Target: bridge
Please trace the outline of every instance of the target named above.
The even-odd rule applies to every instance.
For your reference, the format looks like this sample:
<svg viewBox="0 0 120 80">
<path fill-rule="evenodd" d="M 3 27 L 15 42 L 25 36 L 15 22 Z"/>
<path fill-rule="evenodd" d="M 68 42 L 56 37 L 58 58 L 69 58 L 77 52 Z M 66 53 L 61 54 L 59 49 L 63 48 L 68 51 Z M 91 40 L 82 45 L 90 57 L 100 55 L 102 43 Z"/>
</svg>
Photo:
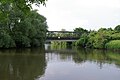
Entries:
<svg viewBox="0 0 120 80">
<path fill-rule="evenodd" d="M 48 31 L 46 34 L 46 38 L 47 36 L 46 41 L 47 42 L 56 41 L 60 41 L 73 42 L 79 39 L 81 37 L 77 35 L 80 34 L 75 32 L 69 31 Z"/>
</svg>

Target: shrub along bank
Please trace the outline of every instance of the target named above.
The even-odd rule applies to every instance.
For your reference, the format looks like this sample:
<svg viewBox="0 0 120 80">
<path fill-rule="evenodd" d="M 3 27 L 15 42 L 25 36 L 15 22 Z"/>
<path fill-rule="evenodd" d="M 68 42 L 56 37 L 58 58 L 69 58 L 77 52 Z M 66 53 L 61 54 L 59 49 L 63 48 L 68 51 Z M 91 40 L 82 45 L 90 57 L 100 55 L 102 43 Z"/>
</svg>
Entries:
<svg viewBox="0 0 120 80">
<path fill-rule="evenodd" d="M 120 49 L 120 40 L 113 40 L 111 41 L 107 43 L 106 43 L 105 47 L 109 49 Z"/>
<path fill-rule="evenodd" d="M 107 28 L 109 29 L 103 28 L 101 28 L 97 31 L 87 31 L 87 34 L 86 32 L 82 32 L 79 40 L 77 40 L 74 44 L 75 46 L 79 46 L 87 48 L 91 48 L 102 49 L 120 49 L 120 25 L 119 25 L 114 28 L 116 29 Z"/>
</svg>

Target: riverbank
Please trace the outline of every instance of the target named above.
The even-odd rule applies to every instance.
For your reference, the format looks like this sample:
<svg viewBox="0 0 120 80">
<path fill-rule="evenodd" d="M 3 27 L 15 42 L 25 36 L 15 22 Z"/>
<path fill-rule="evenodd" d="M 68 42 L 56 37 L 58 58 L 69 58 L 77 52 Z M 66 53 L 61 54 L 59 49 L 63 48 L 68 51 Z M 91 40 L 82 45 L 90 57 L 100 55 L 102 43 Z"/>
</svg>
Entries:
<svg viewBox="0 0 120 80">
<path fill-rule="evenodd" d="M 120 25 L 116 26 L 114 29 L 108 28 L 101 28 L 97 31 L 88 31 L 87 33 L 85 32 L 82 33 L 79 40 L 77 40 L 74 44 L 74 46 L 78 46 L 86 48 L 90 48 L 101 49 L 120 49 Z M 80 30 L 79 32 L 81 32 Z"/>
</svg>

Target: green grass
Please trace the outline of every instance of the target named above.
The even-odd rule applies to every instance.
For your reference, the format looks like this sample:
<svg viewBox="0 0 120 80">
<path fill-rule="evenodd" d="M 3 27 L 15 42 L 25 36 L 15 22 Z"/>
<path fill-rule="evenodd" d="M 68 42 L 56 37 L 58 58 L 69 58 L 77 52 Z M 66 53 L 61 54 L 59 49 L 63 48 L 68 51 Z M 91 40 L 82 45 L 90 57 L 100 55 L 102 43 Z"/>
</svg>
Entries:
<svg viewBox="0 0 120 80">
<path fill-rule="evenodd" d="M 108 49 L 120 49 L 120 40 L 113 40 L 111 41 L 107 43 L 106 43 L 105 47 Z"/>
</svg>

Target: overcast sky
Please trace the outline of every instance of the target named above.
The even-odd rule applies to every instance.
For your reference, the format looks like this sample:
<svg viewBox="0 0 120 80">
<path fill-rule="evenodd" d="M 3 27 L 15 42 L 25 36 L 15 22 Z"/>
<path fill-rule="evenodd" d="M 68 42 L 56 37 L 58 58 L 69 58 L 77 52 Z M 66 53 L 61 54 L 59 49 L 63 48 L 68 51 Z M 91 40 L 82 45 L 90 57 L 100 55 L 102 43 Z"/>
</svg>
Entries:
<svg viewBox="0 0 120 80">
<path fill-rule="evenodd" d="M 47 19 L 47 23 L 49 27 L 48 29 L 51 30 L 56 30 L 58 31 L 62 29 L 71 30 L 71 31 L 76 28 L 79 27 L 86 28 L 84 29 L 91 30 L 97 30 L 102 27 L 107 28 L 111 27 L 113 28 L 118 25 L 120 24 L 120 0 L 48 0 L 46 4 L 46 7 L 40 6 L 41 7 L 36 9 L 38 9 L 40 14 L 44 15 Z"/>
</svg>

